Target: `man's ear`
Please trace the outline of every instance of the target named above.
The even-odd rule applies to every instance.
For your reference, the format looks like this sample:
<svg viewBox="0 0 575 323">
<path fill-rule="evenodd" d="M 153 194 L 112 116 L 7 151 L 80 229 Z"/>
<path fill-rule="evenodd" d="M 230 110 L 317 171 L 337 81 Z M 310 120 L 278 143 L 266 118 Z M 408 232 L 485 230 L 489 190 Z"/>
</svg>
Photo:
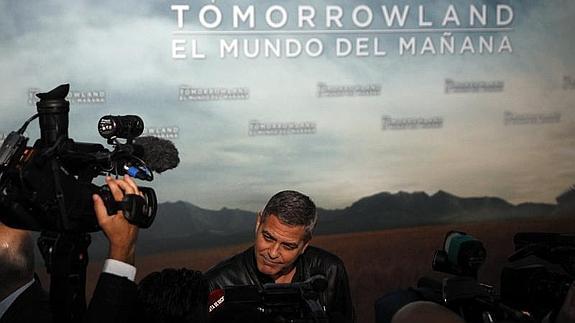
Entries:
<svg viewBox="0 0 575 323">
<path fill-rule="evenodd" d="M 306 242 L 305 243 L 302 250 L 302 253 L 304 253 L 308 246 L 310 241 L 311 241 L 311 239 Z"/>
<path fill-rule="evenodd" d="M 262 215 L 261 211 L 259 212 L 257 212 L 256 217 L 256 221 L 255 232 L 257 235 L 257 232 L 261 223 L 261 215 Z"/>
</svg>

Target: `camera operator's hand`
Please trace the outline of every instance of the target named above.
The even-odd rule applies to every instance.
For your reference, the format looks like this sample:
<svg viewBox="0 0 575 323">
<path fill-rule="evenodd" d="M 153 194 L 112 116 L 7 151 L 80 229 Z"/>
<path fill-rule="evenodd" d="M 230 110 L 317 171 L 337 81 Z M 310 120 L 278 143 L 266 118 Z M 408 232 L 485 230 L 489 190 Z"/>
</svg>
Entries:
<svg viewBox="0 0 575 323">
<path fill-rule="evenodd" d="M 135 260 L 135 246 L 139 228 L 126 220 L 121 211 L 113 215 L 109 215 L 103 202 L 100 196 L 94 193 L 93 198 L 95 211 L 99 225 L 108 239 L 110 244 L 109 249 L 109 258 L 124 262 L 134 266 Z M 127 174 L 123 179 L 114 179 L 110 177 L 105 178 L 107 183 L 113 196 L 116 201 L 122 201 L 125 194 L 141 194 L 136 184 Z"/>
<path fill-rule="evenodd" d="M 555 323 L 571 323 L 575 322 L 575 281 L 571 286 L 566 296 L 562 306 L 558 313 L 556 318 Z"/>
</svg>

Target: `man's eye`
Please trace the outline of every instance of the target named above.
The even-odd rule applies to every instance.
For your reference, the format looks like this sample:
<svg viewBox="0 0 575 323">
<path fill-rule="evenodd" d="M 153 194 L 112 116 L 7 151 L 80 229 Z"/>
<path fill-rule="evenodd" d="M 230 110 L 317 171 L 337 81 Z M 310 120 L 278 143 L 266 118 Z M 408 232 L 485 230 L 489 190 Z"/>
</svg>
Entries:
<svg viewBox="0 0 575 323">
<path fill-rule="evenodd" d="M 285 246 L 284 244 L 284 248 L 288 250 L 294 250 L 297 248 L 294 246 Z"/>
<path fill-rule="evenodd" d="M 267 242 L 274 240 L 272 238 L 266 235 L 263 236 L 266 241 L 269 241 Z"/>
</svg>

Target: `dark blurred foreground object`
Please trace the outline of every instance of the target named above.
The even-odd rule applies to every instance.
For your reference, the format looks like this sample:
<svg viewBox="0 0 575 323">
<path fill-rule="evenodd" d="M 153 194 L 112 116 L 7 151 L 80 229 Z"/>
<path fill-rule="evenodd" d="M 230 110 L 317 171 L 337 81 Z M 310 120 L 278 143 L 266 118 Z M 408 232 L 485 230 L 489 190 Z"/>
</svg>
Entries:
<svg viewBox="0 0 575 323">
<path fill-rule="evenodd" d="M 142 323 L 208 323 L 207 310 L 207 303 L 208 291 L 207 284 L 201 272 L 183 268 L 179 269 L 168 268 L 158 272 L 153 272 L 142 279 L 138 285 L 137 302 L 135 322 Z"/>
<path fill-rule="evenodd" d="M 517 262 L 528 257 L 535 257 L 551 264 L 559 265 L 561 270 L 550 269 L 548 264 L 537 263 L 504 267 L 501 278 L 501 296 L 503 301 L 510 306 L 528 310 L 537 318 L 544 316 L 551 310 L 557 312 L 563 303 L 571 285 L 575 278 L 575 234 L 538 233 L 534 232 L 517 233 L 514 238 L 515 253 L 508 258 L 512 262 Z"/>
<path fill-rule="evenodd" d="M 52 317 L 48 295 L 41 285 L 39 279 L 34 273 L 35 269 L 34 258 L 34 245 L 33 240 L 29 232 L 8 227 L 0 223 L 0 323 L 22 323 L 27 322 L 52 323 Z"/>
<path fill-rule="evenodd" d="M 393 317 L 390 323 L 466 323 L 463 319 L 452 311 L 438 304 L 427 301 L 416 301 L 402 307 Z"/>
<path fill-rule="evenodd" d="M 403 306 L 415 301 L 431 301 L 450 309 L 470 323 L 501 322 L 541 322 L 544 317 L 550 316 L 552 322 L 565 301 L 567 293 L 574 279 L 575 249 L 575 235 L 569 234 L 539 233 L 519 233 L 514 236 L 515 253 L 508 258 L 513 263 L 530 256 L 534 256 L 535 264 L 521 265 L 513 264 L 504 268 L 501 277 L 501 295 L 497 294 L 495 287 L 480 282 L 476 279 L 478 270 L 486 257 L 482 244 L 472 237 L 467 237 L 463 232 L 449 232 L 446 236 L 443 250 L 436 252 L 433 263 L 433 269 L 447 274 L 440 278 L 428 276 L 420 278 L 416 287 L 387 294 L 375 303 L 376 323 L 390 322 L 392 316 Z M 563 270 L 551 270 L 553 264 L 560 264 Z"/>
<path fill-rule="evenodd" d="M 314 275 L 304 282 L 285 284 L 267 283 L 260 289 L 256 286 L 249 285 L 245 286 L 232 286 L 214 290 L 210 294 L 208 302 L 210 317 L 210 322 L 218 323 L 247 322 L 260 323 L 275 322 L 310 323 L 326 323 L 330 322 L 326 313 L 319 301 L 319 293 L 327 288 L 327 279 L 322 275 Z"/>
</svg>

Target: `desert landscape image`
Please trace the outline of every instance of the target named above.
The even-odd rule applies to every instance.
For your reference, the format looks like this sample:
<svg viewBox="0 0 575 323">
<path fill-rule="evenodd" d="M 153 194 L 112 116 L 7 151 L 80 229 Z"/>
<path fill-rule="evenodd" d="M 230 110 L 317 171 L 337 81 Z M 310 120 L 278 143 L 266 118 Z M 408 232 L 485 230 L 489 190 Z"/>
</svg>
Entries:
<svg viewBox="0 0 575 323">
<path fill-rule="evenodd" d="M 560 196 L 556 205 L 541 205 L 531 204 L 513 205 L 496 198 L 461 198 L 442 192 L 431 195 L 423 193 L 382 193 L 360 200 L 344 210 L 334 211 L 318 210 L 324 221 L 318 228 L 318 233 L 312 240 L 313 245 L 326 249 L 342 258 L 347 268 L 352 295 L 359 323 L 374 322 L 374 301 L 387 293 L 416 285 L 418 279 L 425 275 L 432 274 L 432 263 L 434 252 L 442 248 L 446 233 L 452 230 L 465 232 L 482 241 L 487 251 L 487 259 L 479 273 L 479 281 L 498 287 L 502 268 L 510 263 L 507 259 L 514 251 L 513 236 L 519 232 L 575 233 L 575 223 L 571 199 L 572 190 Z M 150 273 L 167 267 L 179 268 L 184 267 L 204 271 L 221 261 L 245 249 L 251 245 L 255 215 L 237 210 L 207 211 L 182 202 L 164 205 L 153 228 L 141 231 L 136 263 L 138 270 L 136 282 Z M 106 245 L 102 237 L 96 234 L 90 250 L 92 259 L 88 267 L 87 293 L 88 299 L 94 288 L 101 269 Z M 210 216 L 211 221 L 226 217 L 227 212 L 236 222 L 229 224 L 237 231 L 225 238 L 219 230 L 200 229 L 201 215 Z M 175 228 L 163 233 L 164 239 L 156 238 L 169 223 L 191 233 L 196 229 L 195 236 L 179 237 Z M 337 212 L 344 214 L 357 213 L 342 224 L 349 230 L 355 229 L 353 223 L 358 222 L 355 232 L 336 232 L 345 230 L 337 225 Z M 418 218 L 422 223 L 424 214 L 438 211 L 452 222 L 443 224 L 438 212 L 428 220 L 428 224 L 414 224 L 409 218 Z M 378 225 L 372 220 L 384 217 L 393 218 L 394 213 L 396 220 L 395 227 L 384 229 L 385 225 Z M 187 223 L 175 213 L 165 214 L 186 206 L 192 210 L 185 218 L 196 223 Z M 46 286 L 49 282 L 48 275 L 43 270 L 40 277 Z M 380 209 L 379 217 L 375 211 L 366 212 L 371 208 Z M 502 219 L 493 219 L 492 214 L 499 215 Z M 239 228 L 244 221 L 245 231 Z M 515 216 L 504 216 L 503 211 Z M 519 216 L 520 210 L 528 215 Z M 359 209 L 367 213 L 360 215 Z"/>
</svg>

